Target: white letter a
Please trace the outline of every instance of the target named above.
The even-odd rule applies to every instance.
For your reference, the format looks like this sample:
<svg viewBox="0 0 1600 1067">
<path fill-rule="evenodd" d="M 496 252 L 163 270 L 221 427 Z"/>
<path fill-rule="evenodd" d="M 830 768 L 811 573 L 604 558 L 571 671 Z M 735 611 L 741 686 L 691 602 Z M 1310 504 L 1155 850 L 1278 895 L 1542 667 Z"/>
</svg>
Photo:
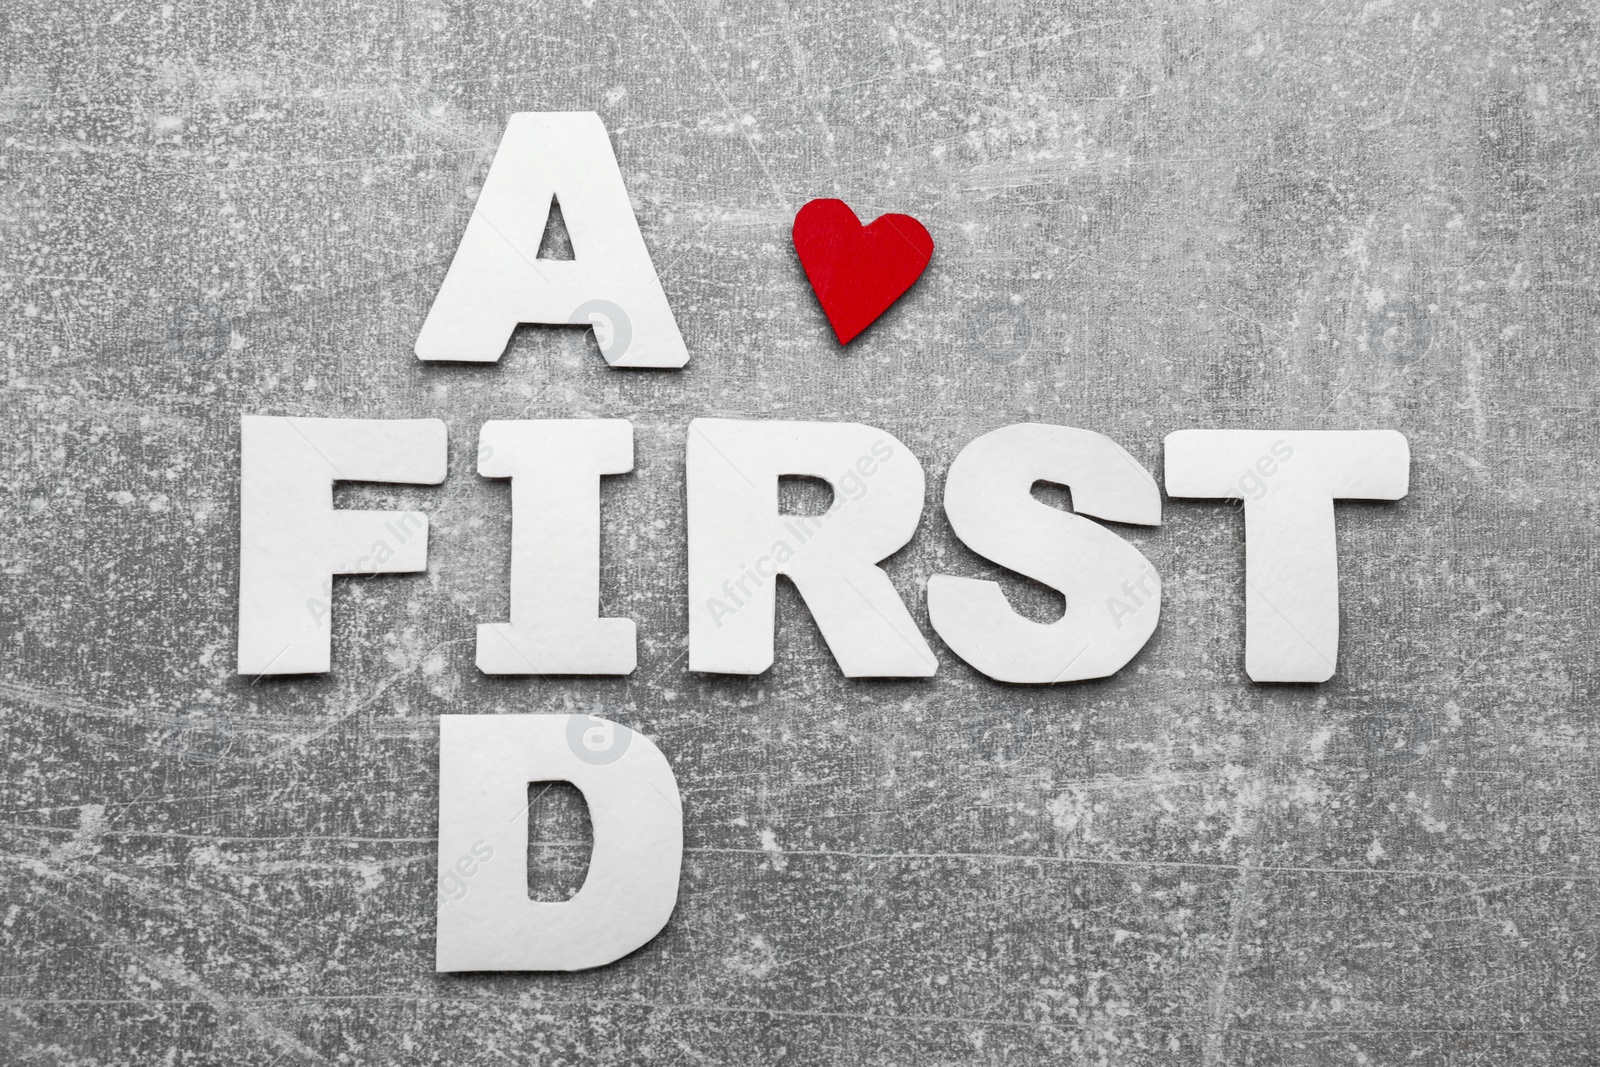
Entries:
<svg viewBox="0 0 1600 1067">
<path fill-rule="evenodd" d="M 415 343 L 419 359 L 497 362 L 518 323 L 593 325 L 606 363 L 619 367 L 681 367 L 689 357 L 637 225 L 606 130 L 594 112 L 531 112 L 512 115 L 454 259 Z M 553 198 L 559 201 L 574 251 L 573 260 L 537 259 Z"/>
</svg>

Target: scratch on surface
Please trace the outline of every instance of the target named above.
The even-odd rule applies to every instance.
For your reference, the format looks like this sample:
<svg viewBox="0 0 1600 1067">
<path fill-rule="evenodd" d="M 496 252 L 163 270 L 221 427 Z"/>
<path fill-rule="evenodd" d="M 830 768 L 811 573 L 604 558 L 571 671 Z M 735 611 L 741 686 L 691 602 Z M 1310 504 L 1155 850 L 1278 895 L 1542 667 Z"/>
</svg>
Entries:
<svg viewBox="0 0 1600 1067">
<path fill-rule="evenodd" d="M 1232 977 L 1237 966 L 1240 940 L 1245 923 L 1253 915 L 1259 894 L 1257 870 L 1252 864 L 1249 853 L 1239 867 L 1230 902 L 1228 932 L 1221 960 L 1207 1000 L 1208 1025 L 1203 1043 L 1203 1062 L 1209 1065 L 1224 1063 L 1223 1039 L 1226 1033 L 1232 1008 Z"/>
<path fill-rule="evenodd" d="M 301 1062 L 326 1063 L 326 1059 L 268 1018 L 260 1011 L 249 1008 L 244 1001 L 229 997 L 213 988 L 178 961 L 132 941 L 85 910 L 58 897 L 45 897 L 39 902 L 42 906 L 91 929 L 104 942 L 116 946 L 157 976 L 191 990 L 223 1017 L 241 1020 L 252 1030 Z"/>
<path fill-rule="evenodd" d="M 1320 875 L 1387 876 L 1465 879 L 1510 877 L 1512 872 L 1497 870 L 1473 871 L 1388 867 L 1348 867 L 1275 865 L 1157 859 L 1115 858 L 1062 855 L 959 852 L 897 852 L 889 853 L 825 849 L 785 850 L 786 858 L 836 857 L 878 861 L 959 861 L 1013 863 L 1076 864 L 1115 867 L 1193 869 Z M 1572 872 L 1537 872 L 1519 876 L 1526 881 L 1597 882 L 1600 875 Z M 760 849 L 734 847 L 694 846 L 684 848 L 684 853 L 769 855 Z"/>
</svg>

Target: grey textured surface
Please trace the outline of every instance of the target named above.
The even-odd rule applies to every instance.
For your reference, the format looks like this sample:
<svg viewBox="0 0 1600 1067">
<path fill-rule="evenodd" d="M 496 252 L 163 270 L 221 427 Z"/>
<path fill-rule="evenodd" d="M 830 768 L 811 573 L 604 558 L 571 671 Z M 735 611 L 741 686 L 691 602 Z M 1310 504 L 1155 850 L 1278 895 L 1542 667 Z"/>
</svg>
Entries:
<svg viewBox="0 0 1600 1067">
<path fill-rule="evenodd" d="M 0 521 L 0 1060 L 20 1064 L 1584 1063 L 1597 1061 L 1595 622 L 1597 223 L 1600 44 L 1584 4 L 1369 3 L 755 4 L 65 3 L 15 0 L 0 9 L 4 500 Z M 1124 531 L 1164 573 L 1167 599 L 1157 636 L 1115 680 L 1035 690 L 996 686 L 962 665 L 927 630 L 923 583 L 932 572 L 988 573 L 945 525 L 937 494 L 954 453 L 979 432 L 1033 418 L 1105 431 L 1157 472 L 1163 434 L 1190 426 L 1402 429 L 1414 447 L 1412 496 L 1398 504 L 1339 508 L 1344 630 L 1339 675 L 1321 687 L 1253 687 L 1242 674 L 1242 521 L 1228 505 L 1169 501 L 1161 529 Z M 661 938 L 615 966 L 579 975 L 435 976 L 431 967 L 437 715 L 596 708 L 651 735 L 674 763 L 686 803 L 687 851 L 678 911 Z M 925 524 L 890 571 L 942 659 L 937 677 L 912 683 L 844 681 L 789 588 L 782 590 L 778 665 L 748 681 L 687 673 L 682 456 L 687 421 L 707 414 L 862 420 L 897 433 L 930 472 Z M 603 115 L 693 360 L 683 372 L 612 372 L 579 331 L 525 327 L 498 366 L 419 366 L 410 349 L 510 111 L 595 108 Z M 338 583 L 333 673 L 257 684 L 233 674 L 240 413 L 447 419 L 453 472 L 441 488 L 349 487 L 340 496 L 433 515 L 428 574 Z M 605 610 L 639 620 L 641 669 L 623 680 L 494 681 L 472 666 L 473 625 L 505 616 L 509 493 L 472 469 L 478 425 L 517 416 L 626 416 L 638 432 L 637 471 L 606 483 Z M 833 344 L 787 243 L 793 210 L 819 194 L 923 219 L 939 249 L 919 287 L 844 354 Z M 1010 581 L 1017 604 L 1047 614 L 1051 598 Z"/>
</svg>

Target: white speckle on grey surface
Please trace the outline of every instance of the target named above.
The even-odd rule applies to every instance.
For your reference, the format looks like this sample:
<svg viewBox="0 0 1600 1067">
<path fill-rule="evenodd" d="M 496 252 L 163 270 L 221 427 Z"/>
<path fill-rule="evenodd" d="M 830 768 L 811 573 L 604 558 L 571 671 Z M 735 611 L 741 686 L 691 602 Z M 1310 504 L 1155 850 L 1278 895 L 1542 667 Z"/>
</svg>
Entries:
<svg viewBox="0 0 1600 1067">
<path fill-rule="evenodd" d="M 1600 1040 L 1596 673 L 1600 278 L 1596 21 L 1583 6 L 1536 2 L 1112 2 L 664 3 L 194 4 L 16 0 L 0 12 L 0 426 L 0 1062 L 25 1064 L 1102 1064 L 1587 1063 Z M 1153 640 L 1116 678 L 1057 687 L 1001 687 L 965 667 L 928 628 L 923 584 L 935 572 L 996 578 L 1024 613 L 1061 608 L 955 541 L 938 499 L 954 454 L 978 434 L 1026 420 L 1105 432 L 1156 473 L 1164 434 L 1187 427 L 1397 428 L 1411 439 L 1412 494 L 1396 504 L 1340 506 L 1340 670 L 1324 686 L 1253 686 L 1243 674 L 1243 519 L 1226 504 L 1167 500 L 1161 528 L 1119 530 L 1161 571 L 1165 601 Z M 615 965 L 579 974 L 437 975 L 432 970 L 438 715 L 590 710 L 648 734 L 673 763 L 684 799 L 686 851 L 678 911 L 658 939 Z M 846 681 L 791 587 L 780 587 L 777 664 L 755 679 L 687 672 L 684 434 L 697 416 L 855 420 L 893 432 L 926 466 L 930 497 L 919 533 L 886 567 L 941 662 L 930 680 Z M 587 332 L 525 326 L 497 365 L 422 365 L 411 349 L 512 111 L 594 109 L 602 115 L 692 362 L 677 372 L 611 371 Z M 452 469 L 441 487 L 341 485 L 338 506 L 425 510 L 432 521 L 428 573 L 335 581 L 332 673 L 260 681 L 234 676 L 240 415 L 445 419 Z M 517 417 L 624 417 L 636 426 L 636 470 L 603 481 L 602 614 L 638 620 L 640 668 L 626 679 L 492 679 L 472 665 L 474 625 L 508 613 L 510 490 L 474 470 L 481 423 Z M 788 244 L 794 210 L 818 195 L 923 220 L 938 246 L 923 280 L 848 350 L 839 351 Z"/>
</svg>

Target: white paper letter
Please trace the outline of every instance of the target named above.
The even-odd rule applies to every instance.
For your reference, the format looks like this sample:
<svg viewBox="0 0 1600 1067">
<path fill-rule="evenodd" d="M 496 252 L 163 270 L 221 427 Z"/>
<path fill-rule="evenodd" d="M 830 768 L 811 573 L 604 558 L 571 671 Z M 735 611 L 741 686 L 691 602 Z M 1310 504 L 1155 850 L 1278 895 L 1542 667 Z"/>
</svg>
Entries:
<svg viewBox="0 0 1600 1067">
<path fill-rule="evenodd" d="M 1095 432 L 1054 425 L 1025 423 L 1002 428 L 975 439 L 955 458 L 947 478 L 943 505 L 955 533 L 969 548 L 990 560 L 1060 591 L 1066 598 L 1066 613 L 1055 623 L 1041 625 L 1016 614 L 995 582 L 935 574 L 928 582 L 929 619 L 943 640 L 964 660 L 991 678 L 1005 682 L 1043 684 L 1103 677 L 1117 672 L 1147 641 L 1160 617 L 1160 578 L 1143 554 L 1122 538 L 1084 515 L 1130 524 L 1159 526 L 1161 517 L 1160 491 L 1146 469 L 1112 440 Z M 1040 480 L 1070 487 L 1075 515 L 1033 499 L 1030 488 Z"/>
<path fill-rule="evenodd" d="M 775 575 L 787 575 L 796 585 L 843 672 L 847 677 L 921 677 L 933 675 L 938 664 L 883 569 L 875 565 L 908 543 L 920 519 L 926 484 L 921 464 L 901 442 L 884 431 L 856 423 L 721 420 L 701 418 L 690 423 L 687 452 L 690 625 L 690 670 L 715 673 L 760 674 L 774 659 Z M 834 492 L 833 506 L 821 516 L 780 516 L 778 509 L 778 481 L 787 474 L 828 480 Z"/>
<path fill-rule="evenodd" d="M 459 247 L 416 341 L 416 355 L 423 360 L 498 361 L 518 323 L 593 325 L 606 363 L 618 367 L 681 367 L 689 356 L 641 236 L 605 127 L 594 112 L 531 112 L 512 115 Z M 559 202 L 575 258 L 563 261 L 536 258 L 553 199 Z"/>
<path fill-rule="evenodd" d="M 446 475 L 446 427 L 440 420 L 357 420 L 246 416 L 241 419 L 240 569 L 238 673 L 248 675 L 322 673 L 330 669 L 332 575 L 414 572 L 426 569 L 428 519 L 423 513 L 333 509 L 333 482 L 348 481 L 438 484 Z"/>
<path fill-rule="evenodd" d="M 477 633 L 477 666 L 487 674 L 630 674 L 636 667 L 636 625 L 631 619 L 599 618 L 600 544 L 600 475 L 625 473 L 633 468 L 633 432 L 630 422 L 622 419 L 487 421 L 479 434 L 479 474 L 511 479 L 513 527 L 510 590 L 510 622 L 479 625 Z"/>
<path fill-rule="evenodd" d="M 681 804 L 675 777 L 665 757 L 649 739 L 618 724 L 586 715 L 516 715 L 444 715 L 440 717 L 439 896 L 436 941 L 436 971 L 573 971 L 606 965 L 645 945 L 662 930 L 675 907 L 683 845 Z M 583 793 L 593 832 L 593 849 L 585 882 L 572 898 L 563 902 L 531 901 L 528 889 L 528 784 L 543 781 L 568 781 Z"/>
<path fill-rule="evenodd" d="M 1257 682 L 1325 682 L 1336 668 L 1339 625 L 1336 539 L 1333 502 L 1337 499 L 1398 500 L 1408 492 L 1410 459 L 1407 438 L 1395 431 L 1184 430 L 1165 438 L 1166 488 L 1172 497 L 1243 500 L 1246 536 L 1246 671 Z"/>
</svg>

